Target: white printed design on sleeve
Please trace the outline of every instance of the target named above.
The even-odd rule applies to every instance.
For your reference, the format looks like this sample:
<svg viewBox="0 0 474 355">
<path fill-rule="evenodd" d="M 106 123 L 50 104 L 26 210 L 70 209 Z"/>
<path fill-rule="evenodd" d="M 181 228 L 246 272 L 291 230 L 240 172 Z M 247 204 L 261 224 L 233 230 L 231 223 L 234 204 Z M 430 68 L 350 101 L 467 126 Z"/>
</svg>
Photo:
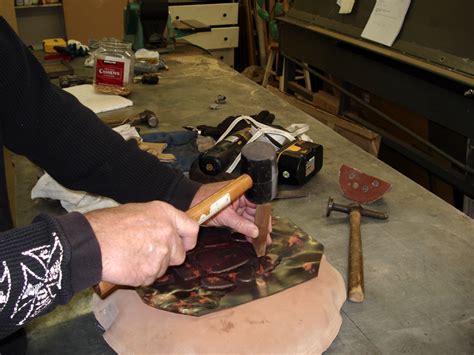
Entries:
<svg viewBox="0 0 474 355">
<path fill-rule="evenodd" d="M 8 302 L 10 294 L 11 288 L 11 278 L 9 269 L 6 262 L 4 261 L 2 262 L 3 266 L 3 272 L 1 277 L 0 278 L 0 311 L 1 313 Z"/>
<path fill-rule="evenodd" d="M 21 326 L 29 319 L 35 317 L 51 304 L 57 293 L 61 288 L 62 276 L 61 266 L 63 257 L 63 247 L 56 233 L 53 233 L 54 241 L 53 245 L 47 245 L 39 247 L 23 252 L 22 255 L 29 256 L 35 260 L 29 260 L 37 264 L 34 269 L 37 270 L 39 265 L 43 269 L 40 276 L 27 267 L 28 262 L 20 264 L 23 272 L 24 279 L 24 283 L 22 291 L 15 305 L 13 313 L 10 318 L 20 319 L 17 324 Z"/>
</svg>

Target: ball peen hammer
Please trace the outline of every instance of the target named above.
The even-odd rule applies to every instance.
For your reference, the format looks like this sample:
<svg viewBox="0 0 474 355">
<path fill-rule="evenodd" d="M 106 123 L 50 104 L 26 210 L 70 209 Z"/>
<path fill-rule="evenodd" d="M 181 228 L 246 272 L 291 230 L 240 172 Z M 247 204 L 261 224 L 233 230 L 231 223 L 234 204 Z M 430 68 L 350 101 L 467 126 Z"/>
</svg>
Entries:
<svg viewBox="0 0 474 355">
<path fill-rule="evenodd" d="M 327 207 L 327 218 L 334 211 L 345 213 L 349 215 L 350 223 L 349 259 L 348 272 L 348 298 L 354 302 L 362 302 L 365 297 L 363 266 L 362 248 L 360 224 L 361 224 L 361 217 L 363 216 L 380 219 L 388 219 L 388 214 L 366 209 L 359 204 L 355 203 L 348 205 L 335 204 L 333 198 L 329 196 Z"/>
<path fill-rule="evenodd" d="M 188 216 L 200 224 L 204 223 L 229 205 L 247 191 L 249 196 L 255 197 L 257 201 L 265 201 L 272 198 L 276 195 L 276 182 L 275 185 L 275 193 L 268 193 L 268 184 L 264 187 L 258 182 L 262 180 L 261 173 L 265 178 L 268 174 L 266 171 L 268 164 L 264 161 L 254 161 L 250 157 L 250 164 L 254 167 L 248 170 L 248 174 L 244 174 L 231 182 L 207 198 L 203 200 L 185 212 Z M 103 281 L 94 287 L 94 291 L 102 298 L 105 298 L 120 287 L 119 286 Z M 266 237 L 268 233 L 269 223 L 261 224 L 263 226 L 262 231 L 259 225 L 258 218 L 259 205 L 257 205 L 256 223 L 259 228 L 259 239 L 264 232 L 264 244 L 266 241 Z M 265 243 L 262 247 L 265 248 Z M 256 182 L 254 185 L 254 179 Z"/>
</svg>

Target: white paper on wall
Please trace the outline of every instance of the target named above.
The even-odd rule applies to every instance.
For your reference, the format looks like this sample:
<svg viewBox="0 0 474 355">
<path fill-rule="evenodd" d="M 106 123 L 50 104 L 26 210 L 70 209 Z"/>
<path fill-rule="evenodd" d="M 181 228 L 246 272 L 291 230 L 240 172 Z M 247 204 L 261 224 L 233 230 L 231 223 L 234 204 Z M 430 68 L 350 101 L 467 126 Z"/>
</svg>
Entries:
<svg viewBox="0 0 474 355">
<path fill-rule="evenodd" d="M 361 35 L 362 37 L 388 46 L 392 46 L 400 31 L 403 25 L 405 17 L 411 2 L 411 0 L 377 0 L 370 17 Z"/>
</svg>

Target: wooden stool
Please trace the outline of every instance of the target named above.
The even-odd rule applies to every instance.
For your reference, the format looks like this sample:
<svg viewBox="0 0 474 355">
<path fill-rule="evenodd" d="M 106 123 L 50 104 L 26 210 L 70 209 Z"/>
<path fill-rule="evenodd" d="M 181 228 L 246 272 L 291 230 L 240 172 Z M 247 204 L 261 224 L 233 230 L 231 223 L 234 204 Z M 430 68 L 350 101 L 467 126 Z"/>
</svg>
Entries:
<svg viewBox="0 0 474 355">
<path fill-rule="evenodd" d="M 270 75 L 274 75 L 279 82 L 279 90 L 283 92 L 283 80 L 280 80 L 280 77 L 278 77 L 276 71 L 273 70 L 274 63 L 276 55 L 279 50 L 279 44 L 273 41 L 270 45 L 270 51 L 266 66 L 262 83 L 262 87 L 266 88 Z M 306 89 L 311 90 L 311 84 L 310 75 L 309 71 L 303 68 L 301 76 L 296 76 L 296 79 L 300 79 L 304 78 L 305 82 Z M 282 78 L 285 74 L 283 69 Z M 283 62 L 283 68 L 285 67 Z M 285 61 L 285 58 L 282 60 Z"/>
</svg>

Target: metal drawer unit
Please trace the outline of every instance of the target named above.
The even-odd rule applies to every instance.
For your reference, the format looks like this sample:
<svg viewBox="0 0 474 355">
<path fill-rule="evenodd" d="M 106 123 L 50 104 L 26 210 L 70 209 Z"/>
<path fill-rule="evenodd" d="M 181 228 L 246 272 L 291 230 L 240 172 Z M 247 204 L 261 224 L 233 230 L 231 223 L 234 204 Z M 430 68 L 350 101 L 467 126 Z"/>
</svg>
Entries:
<svg viewBox="0 0 474 355">
<path fill-rule="evenodd" d="M 169 10 L 172 21 L 191 19 L 199 21 L 212 27 L 210 32 L 202 32 L 187 36 L 184 39 L 191 43 L 209 50 L 213 56 L 221 60 L 233 68 L 234 62 L 234 49 L 238 47 L 239 38 L 238 15 L 238 3 L 218 3 L 216 4 L 176 5 L 169 6 Z"/>
</svg>

